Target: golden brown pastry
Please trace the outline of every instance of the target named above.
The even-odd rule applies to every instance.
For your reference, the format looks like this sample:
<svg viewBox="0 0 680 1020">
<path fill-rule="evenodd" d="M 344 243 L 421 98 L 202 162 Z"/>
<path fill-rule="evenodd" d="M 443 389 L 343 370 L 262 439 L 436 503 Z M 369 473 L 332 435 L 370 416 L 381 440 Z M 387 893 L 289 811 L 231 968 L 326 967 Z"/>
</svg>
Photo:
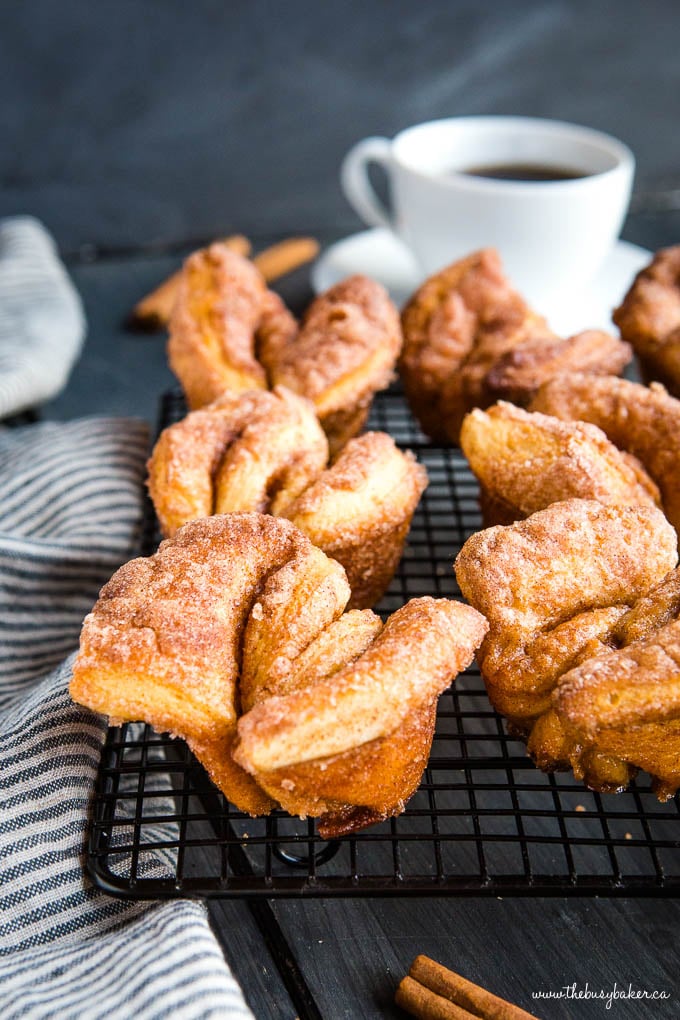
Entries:
<svg viewBox="0 0 680 1020">
<path fill-rule="evenodd" d="M 661 801 L 672 796 L 680 785 L 680 574 L 677 568 L 617 622 L 611 636 L 612 649 L 606 649 L 563 675 L 554 694 L 552 711 L 533 728 L 529 749 L 537 761 L 562 761 L 590 786 L 604 792 L 620 792 L 640 767 L 654 776 L 653 786 Z"/>
<path fill-rule="evenodd" d="M 239 395 L 228 394 L 163 431 L 149 461 L 148 486 L 164 535 L 169 536 L 188 521 L 215 513 L 257 511 L 290 518 L 317 546 L 345 566 L 352 591 L 351 607 L 367 607 L 377 603 L 389 584 L 400 559 L 416 506 L 427 483 L 426 472 L 410 453 L 402 453 L 387 434 L 371 432 L 349 442 L 331 467 L 327 468 L 328 444 L 310 402 L 279 386 L 271 392 L 255 391 Z"/>
<path fill-rule="evenodd" d="M 559 377 L 542 386 L 530 408 L 565 420 L 576 419 L 597 425 L 618 448 L 636 457 L 659 488 L 663 510 L 676 529 L 680 532 L 680 401 L 670 396 L 658 383 L 647 387 L 627 380 L 570 373 Z"/>
<path fill-rule="evenodd" d="M 269 290 L 255 265 L 218 242 L 192 255 L 185 264 L 170 325 L 168 351 L 171 367 L 180 381 L 192 409 L 200 408 L 227 392 L 240 392 L 282 384 L 313 402 L 334 453 L 363 428 L 374 393 L 389 384 L 402 341 L 398 314 L 381 285 L 363 276 L 352 276 L 313 301 L 300 327 L 276 293 Z"/>
<path fill-rule="evenodd" d="M 227 393 L 202 409 L 193 412 L 161 433 L 148 463 L 148 486 L 164 537 L 170 537 L 188 521 L 218 513 L 237 511 L 258 511 L 281 515 L 325 468 L 328 460 L 328 443 L 311 404 L 282 387 L 271 392 L 259 390 L 239 394 Z"/>
<path fill-rule="evenodd" d="M 425 598 L 411 601 L 383 625 L 371 611 L 343 613 L 350 592 L 343 569 L 314 546 L 288 521 L 253 513 L 209 517 L 187 524 L 152 557 L 130 561 L 113 576 L 85 621 L 70 688 L 73 699 L 116 720 L 143 721 L 184 738 L 227 797 L 241 809 L 254 815 L 268 812 L 275 800 L 299 814 L 321 816 L 320 830 L 325 836 L 354 829 L 399 812 L 417 785 L 429 753 L 437 696 L 471 659 L 487 628 L 477 611 L 455 602 Z"/>
<path fill-rule="evenodd" d="M 464 418 L 460 437 L 461 447 L 480 485 L 480 500 L 484 525 L 507 524 L 523 518 L 556 502 L 572 498 L 594 499 L 604 504 L 659 505 L 659 491 L 640 464 L 631 456 L 620 452 L 597 426 L 580 422 L 566 421 L 538 412 L 528 412 L 512 404 L 500 402 L 485 411 L 476 408 Z"/>
<path fill-rule="evenodd" d="M 263 279 L 254 265 L 221 243 L 217 242 L 207 248 L 193 253 L 187 260 L 182 270 L 171 320 L 168 353 L 171 368 L 181 383 L 191 408 L 198 408 L 212 401 L 227 391 L 240 392 L 267 387 L 266 373 L 255 357 L 257 334 L 261 323 L 267 290 Z M 290 329 L 296 328 L 292 318 L 288 316 Z M 287 314 L 282 307 L 281 314 L 284 320 Z"/>
<path fill-rule="evenodd" d="M 494 706 L 519 726 L 532 721 L 549 706 L 549 695 L 570 657 L 580 653 L 584 636 L 587 643 L 602 631 L 598 621 L 618 616 L 676 566 L 676 534 L 659 510 L 648 507 L 606 506 L 591 500 L 572 499 L 552 505 L 515 524 L 490 528 L 469 537 L 455 561 L 456 576 L 465 598 L 488 618 L 491 630 L 480 652 L 481 669 Z"/>
<path fill-rule="evenodd" d="M 339 283 L 317 298 L 309 307 L 302 321 L 297 336 L 280 332 L 273 338 L 269 336 L 261 349 L 261 360 L 267 369 L 272 384 L 281 384 L 312 400 L 328 438 L 333 455 L 353 436 L 357 435 L 364 426 L 374 394 L 389 385 L 402 344 L 402 336 L 398 313 L 382 286 L 364 276 L 355 275 Z"/>
<path fill-rule="evenodd" d="M 676 397 L 680 397 L 680 244 L 658 252 L 648 266 L 638 273 L 621 306 L 614 311 L 613 318 L 623 337 L 635 350 L 646 381 L 660 380 Z"/>
<path fill-rule="evenodd" d="M 532 311 L 503 275 L 499 254 L 493 249 L 485 249 L 453 264 L 426 281 L 408 302 L 402 314 L 404 345 L 399 365 L 409 402 L 424 431 L 434 440 L 457 443 L 462 419 L 471 408 L 487 406 L 502 396 L 525 404 L 543 380 L 571 365 L 583 364 L 594 373 L 620 372 L 631 356 L 630 347 L 607 335 L 593 330 L 565 340 L 556 337 L 543 318 Z"/>
<path fill-rule="evenodd" d="M 594 788 L 604 790 L 624 788 L 635 765 L 648 768 L 666 790 L 669 774 L 660 757 L 641 760 L 632 755 L 636 727 L 644 724 L 648 705 L 642 680 L 639 686 L 638 712 L 619 719 L 626 736 L 616 745 L 621 753 L 609 750 L 610 745 L 597 739 L 587 753 L 580 754 L 581 745 L 566 732 L 567 701 L 562 702 L 562 682 L 566 696 L 576 675 L 584 697 L 600 698 L 599 678 L 610 674 L 600 666 L 629 637 L 641 651 L 640 668 L 644 670 L 645 648 L 653 649 L 659 633 L 650 636 L 650 618 L 662 625 L 672 614 L 677 587 L 656 602 L 656 610 L 643 601 L 677 563 L 676 535 L 660 511 L 649 507 L 606 506 L 589 500 L 574 499 L 554 504 L 511 526 L 490 528 L 470 537 L 456 560 L 456 575 L 463 595 L 488 618 L 491 627 L 478 656 L 483 677 L 493 706 L 508 717 L 513 731 L 527 737 L 530 754 L 546 770 L 571 766 Z M 673 690 L 675 666 L 667 658 L 665 679 L 654 680 L 657 709 L 664 691 Z M 586 713 L 578 717 L 574 709 L 569 726 L 588 728 Z M 656 722 L 666 719 L 659 710 Z M 622 684 L 630 670 L 621 672 Z"/>
<path fill-rule="evenodd" d="M 183 737 L 228 797 L 242 810 L 257 814 L 272 805 L 250 777 L 233 763 L 229 751 L 236 732 L 243 643 L 251 614 L 266 616 L 273 629 L 294 624 L 280 650 L 281 668 L 296 657 L 325 626 L 341 615 L 350 592 L 343 569 L 318 550 L 292 525 L 262 514 L 235 514 L 200 519 L 185 526 L 151 557 L 133 559 L 118 570 L 101 592 L 97 604 L 85 619 L 70 689 L 73 699 L 117 720 L 145 721 L 154 727 Z M 276 604 L 277 583 L 285 592 L 285 601 Z M 310 582 L 311 591 L 296 592 L 297 586 Z"/>
<path fill-rule="evenodd" d="M 281 695 L 260 698 L 240 720 L 234 758 L 253 775 L 259 785 L 292 814 L 322 816 L 320 831 L 329 838 L 403 811 L 403 802 L 415 792 L 428 759 L 434 728 L 438 695 L 449 685 L 451 676 L 466 668 L 486 629 L 480 615 L 461 603 L 427 598 L 413 599 L 389 618 L 379 634 L 358 658 L 309 685 Z"/>
<path fill-rule="evenodd" d="M 400 560 L 416 506 L 427 484 L 427 473 L 410 452 L 401 452 L 387 433 L 369 432 L 349 442 L 331 467 L 321 473 L 313 484 L 286 510 L 284 515 L 300 528 L 314 544 L 339 561 L 346 569 L 352 592 L 351 607 L 373 606 L 386 591 Z"/>
<path fill-rule="evenodd" d="M 600 330 L 587 330 L 565 339 L 560 338 L 552 339 L 541 337 L 524 341 L 500 356 L 490 369 L 486 377 L 486 387 L 491 397 L 502 398 L 525 407 L 544 382 L 563 373 L 574 369 L 593 376 L 619 375 L 631 359 L 630 347 L 611 335 Z"/>
</svg>

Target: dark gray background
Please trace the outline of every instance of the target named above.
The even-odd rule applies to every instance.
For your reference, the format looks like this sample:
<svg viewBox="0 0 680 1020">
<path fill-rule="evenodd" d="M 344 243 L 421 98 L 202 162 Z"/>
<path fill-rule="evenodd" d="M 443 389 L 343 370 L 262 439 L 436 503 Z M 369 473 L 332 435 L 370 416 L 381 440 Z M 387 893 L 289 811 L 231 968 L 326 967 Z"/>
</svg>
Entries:
<svg viewBox="0 0 680 1020">
<path fill-rule="evenodd" d="M 86 309 L 90 329 L 85 350 L 64 393 L 42 411 L 47 417 L 68 418 L 89 413 L 134 413 L 153 422 L 159 393 L 172 384 L 161 339 L 130 335 L 120 325 L 132 304 L 179 263 L 180 254 L 110 251 L 215 236 L 234 229 L 247 232 L 259 246 L 298 231 L 332 240 L 360 227 L 336 185 L 338 161 L 353 142 L 368 133 L 390 134 L 418 120 L 458 114 L 491 113 L 535 114 L 568 119 L 608 130 L 628 141 L 638 157 L 640 191 L 680 188 L 680 4 L 672 0 L 580 0 L 495 0 L 396 0 L 226 3 L 207 0 L 27 0 L 0 3 L 0 215 L 29 211 L 43 219 L 61 244 Z M 673 1002 L 655 1008 L 622 1002 L 610 1012 L 618 1020 L 680 1016 L 677 952 L 680 906 L 676 900 L 397 900 L 278 902 L 273 910 L 325 1018 L 395 1017 L 393 989 L 417 952 L 425 952 L 531 1010 L 531 991 L 577 981 L 599 989 L 624 984 L 673 990 Z M 294 1017 L 294 1008 L 245 904 L 213 904 L 210 913 L 227 955 L 259 1020 Z M 641 196 L 623 236 L 652 248 L 680 241 L 680 212 L 662 209 L 666 198 Z M 606 1015 L 601 1003 L 555 1004 L 542 1017 L 591 1020 Z M 309 291 L 304 271 L 283 282 L 284 293 L 297 306 Z M 110 250 L 93 262 L 91 244 Z"/>
<path fill-rule="evenodd" d="M 512 113 L 558 117 L 611 131 L 630 144 L 638 156 L 640 183 L 677 176 L 680 165 L 678 114 L 680 90 L 680 5 L 674 0 L 436 0 L 257 0 L 253 3 L 218 0 L 4 0 L 0 7 L 0 214 L 29 211 L 42 218 L 67 250 L 85 243 L 124 244 L 207 236 L 234 229 L 257 234 L 348 230 L 358 225 L 336 186 L 338 161 L 354 141 L 367 134 L 389 134 L 420 120 L 459 114 Z"/>
</svg>

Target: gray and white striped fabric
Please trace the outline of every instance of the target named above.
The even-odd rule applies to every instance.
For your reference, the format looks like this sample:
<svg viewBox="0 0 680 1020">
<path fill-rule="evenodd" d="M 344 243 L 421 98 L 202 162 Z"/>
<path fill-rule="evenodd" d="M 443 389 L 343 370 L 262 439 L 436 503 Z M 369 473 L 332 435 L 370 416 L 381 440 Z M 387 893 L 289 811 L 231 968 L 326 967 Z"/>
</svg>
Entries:
<svg viewBox="0 0 680 1020">
<path fill-rule="evenodd" d="M 39 222 L 30 216 L 8 218 L 0 221 L 0 418 L 34 407 L 52 398 L 62 389 L 81 348 L 85 332 L 85 322 L 80 299 L 59 258 L 52 237 Z"/>
<path fill-rule="evenodd" d="M 105 720 L 72 703 L 67 693 L 72 656 L 53 668 L 76 645 L 81 619 L 114 569 L 137 550 L 147 432 L 142 422 L 91 418 L 66 424 L 42 424 L 14 430 L 0 427 L 0 1008 L 4 1018 L 162 1018 L 251 1017 L 211 931 L 203 905 L 180 901 L 154 906 L 111 898 L 92 887 L 82 871 L 88 807 L 105 731 Z M 164 869 L 161 859 L 146 866 Z"/>
</svg>

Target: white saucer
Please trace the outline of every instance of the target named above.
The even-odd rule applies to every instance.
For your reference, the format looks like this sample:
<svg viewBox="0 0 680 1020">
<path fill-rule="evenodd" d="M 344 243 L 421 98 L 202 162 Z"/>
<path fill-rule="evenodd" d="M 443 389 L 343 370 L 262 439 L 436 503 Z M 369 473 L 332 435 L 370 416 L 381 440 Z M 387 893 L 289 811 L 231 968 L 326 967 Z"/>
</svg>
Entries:
<svg viewBox="0 0 680 1020">
<path fill-rule="evenodd" d="M 360 272 L 385 284 L 396 304 L 401 305 L 422 281 L 424 276 L 407 248 L 387 229 L 377 228 L 355 234 L 332 245 L 323 252 L 312 269 L 311 280 L 316 293 L 320 293 L 349 275 Z M 651 260 L 651 253 L 645 249 L 623 241 L 618 241 L 599 273 L 584 292 L 567 295 L 564 303 L 549 302 L 547 307 L 537 308 L 557 333 L 566 336 L 587 328 L 612 329 L 611 312 L 621 301 L 637 272 Z"/>
</svg>

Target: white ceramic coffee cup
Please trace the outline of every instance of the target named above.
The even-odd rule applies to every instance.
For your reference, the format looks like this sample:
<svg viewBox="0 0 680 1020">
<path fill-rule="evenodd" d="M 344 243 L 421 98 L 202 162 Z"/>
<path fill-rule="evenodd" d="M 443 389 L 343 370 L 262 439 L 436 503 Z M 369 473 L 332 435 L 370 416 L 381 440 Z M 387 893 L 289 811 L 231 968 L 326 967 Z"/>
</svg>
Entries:
<svg viewBox="0 0 680 1020">
<path fill-rule="evenodd" d="M 346 197 L 367 225 L 389 227 L 411 250 L 427 275 L 479 248 L 493 246 L 500 250 L 506 271 L 515 286 L 539 309 L 543 303 L 579 290 L 595 275 L 617 238 L 628 206 L 634 173 L 634 157 L 627 145 L 596 130 L 557 121 L 524 117 L 480 116 L 431 121 L 406 129 L 391 140 L 379 137 L 367 138 L 355 145 L 343 160 L 340 179 Z M 585 175 L 574 179 L 547 181 L 514 181 L 469 175 L 465 169 L 512 164 L 530 164 L 570 169 Z M 370 163 L 381 164 L 389 179 L 392 210 L 388 210 L 377 196 L 367 175 Z"/>
</svg>

